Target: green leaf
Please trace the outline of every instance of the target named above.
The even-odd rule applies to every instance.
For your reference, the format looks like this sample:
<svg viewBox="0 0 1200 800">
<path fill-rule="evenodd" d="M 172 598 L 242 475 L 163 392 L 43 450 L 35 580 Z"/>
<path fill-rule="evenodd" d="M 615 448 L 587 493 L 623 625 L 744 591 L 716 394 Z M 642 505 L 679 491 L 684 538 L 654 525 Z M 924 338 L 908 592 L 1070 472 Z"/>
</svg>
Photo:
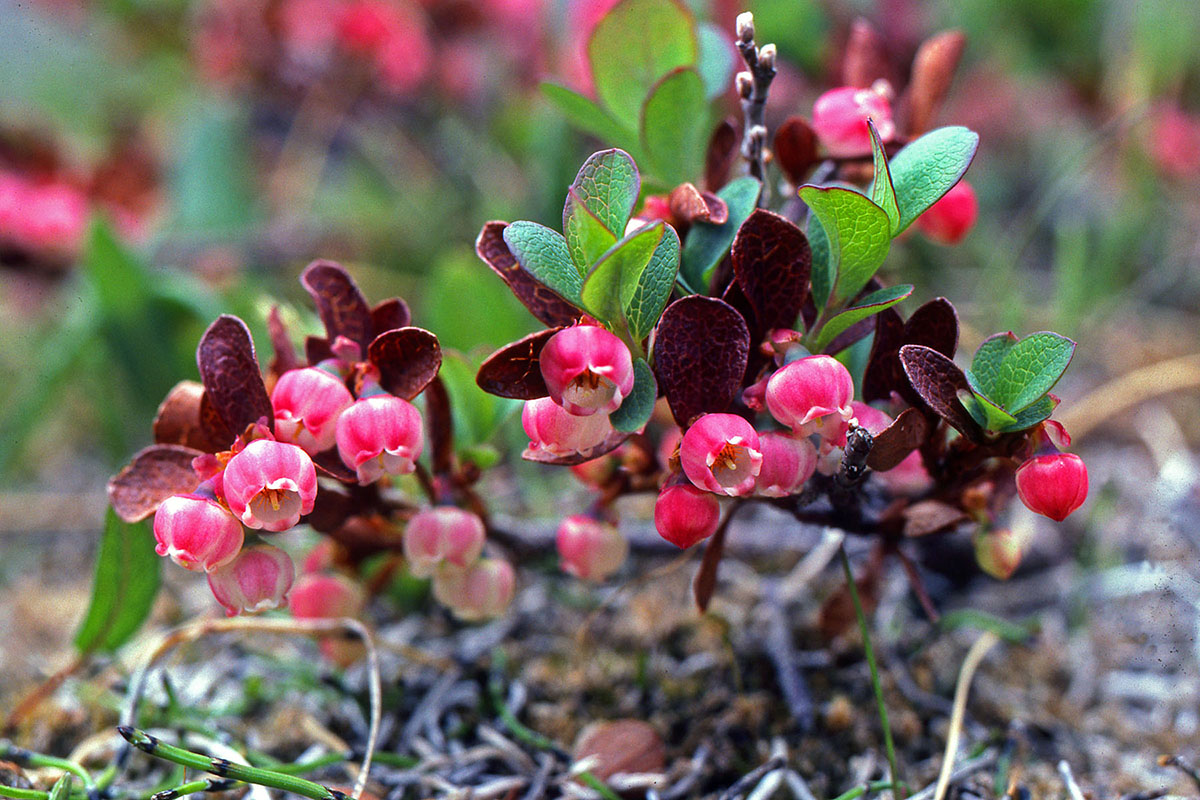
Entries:
<svg viewBox="0 0 1200 800">
<path fill-rule="evenodd" d="M 1014 432 L 1029 428 L 1049 418 L 1058 404 L 1047 394 L 1021 411 L 1016 413 L 1014 421 L 1002 430 L 1002 432 Z"/>
<path fill-rule="evenodd" d="M 635 230 L 616 243 L 600 259 L 584 281 L 581 296 L 584 307 L 594 316 L 610 328 L 616 326 L 622 318 L 625 307 L 633 297 L 642 274 L 651 260 L 664 232 L 665 225 L 660 221 Z"/>
<path fill-rule="evenodd" d="M 885 211 L 889 220 L 892 234 L 897 234 L 900 222 L 900 214 L 887 158 L 881 139 L 872 121 L 868 119 L 868 127 L 872 142 L 872 148 L 874 168 L 874 180 L 871 187 L 870 197 L 873 202 Z"/>
<path fill-rule="evenodd" d="M 811 278 L 813 301 L 818 309 L 825 308 L 829 300 L 835 277 L 835 266 L 832 262 L 829 239 L 819 218 L 814 214 L 810 214 L 806 233 L 812 254 Z"/>
<path fill-rule="evenodd" d="M 689 230 L 683 248 L 680 277 L 688 289 L 694 293 L 704 292 L 718 263 L 727 254 L 739 228 L 756 207 L 761 188 L 759 181 L 753 177 L 745 176 L 731 181 L 716 194 L 727 203 L 729 217 L 726 222 L 718 226 L 698 221 Z"/>
<path fill-rule="evenodd" d="M 614 240 L 622 238 L 640 193 L 640 178 L 636 164 L 629 154 L 619 149 L 610 149 L 594 153 L 583 163 L 570 189 L 613 236 Z M 566 216 L 564 212 L 564 231 L 566 228 Z"/>
<path fill-rule="evenodd" d="M 802 186 L 799 191 L 800 196 L 811 208 L 820 221 L 829 242 L 829 272 L 835 276 L 830 296 L 833 303 L 841 303 L 857 294 L 866 284 L 882 264 L 887 254 L 891 239 L 890 226 L 886 212 L 862 194 L 839 187 L 824 188 L 813 186 Z"/>
<path fill-rule="evenodd" d="M 121 521 L 110 507 L 106 515 L 105 527 L 98 554 L 91 601 L 86 615 L 77 632 L 74 644 L 80 653 L 113 652 L 133 636 L 149 615 L 159 587 L 159 558 L 155 552 L 153 537 L 146 522 L 132 524 Z"/>
<path fill-rule="evenodd" d="M 1015 418 L 983 394 L 961 390 L 959 394 L 959 399 L 977 423 L 987 430 L 992 431 L 1000 431 L 1005 429 L 1014 422 Z"/>
<path fill-rule="evenodd" d="M 637 280 L 634 293 L 625 303 L 625 315 L 631 337 L 639 342 L 649 336 L 662 314 L 670 298 L 678 273 L 680 258 L 680 245 L 678 236 L 673 228 L 668 225 L 650 260 Z"/>
<path fill-rule="evenodd" d="M 668 189 L 696 177 L 702 172 L 705 151 L 710 130 L 707 98 L 703 82 L 696 70 L 690 67 L 682 67 L 672 71 L 657 84 L 644 104 L 639 128 L 642 144 L 658 183 Z"/>
<path fill-rule="evenodd" d="M 585 274 L 618 239 L 588 207 L 573 188 L 569 190 L 564 213 L 564 233 L 571 259 L 577 269 Z"/>
<path fill-rule="evenodd" d="M 174 232 L 235 237 L 243 235 L 259 216 L 251 177 L 254 173 L 248 146 L 252 140 L 245 117 L 236 107 L 225 103 L 209 102 L 196 104 L 187 111 L 171 140 L 175 150 L 169 163 L 175 165 L 168 176 L 169 206 L 174 212 L 169 226 Z"/>
<path fill-rule="evenodd" d="M 974 157 L 979 141 L 978 134 L 962 126 L 948 126 L 931 131 L 901 149 L 890 162 L 890 172 L 900 211 L 900 221 L 893 233 L 898 235 L 960 180 Z"/>
<path fill-rule="evenodd" d="M 1016 414 L 1032 404 L 1048 392 L 1057 382 L 1069 364 L 1075 349 L 1075 342 L 1052 332 L 1038 332 L 1025 337 L 1011 347 L 1001 363 L 995 379 L 995 393 L 990 396 L 1011 414 Z"/>
<path fill-rule="evenodd" d="M 720 28 L 710 23 L 702 23 L 697 28 L 699 52 L 696 67 L 704 83 L 706 99 L 713 100 L 722 95 L 728 87 L 734 67 L 734 56 L 730 40 Z"/>
<path fill-rule="evenodd" d="M 976 351 L 970 369 L 966 371 L 968 380 L 976 391 L 991 397 L 1000 395 L 996 390 L 1000 366 L 1008 352 L 1019 339 L 1011 332 L 995 334 L 987 338 Z"/>
<path fill-rule="evenodd" d="M 631 127 L 637 125 L 644 101 L 658 81 L 674 68 L 695 65 L 699 49 L 692 16 L 674 0 L 622 0 L 597 24 L 588 43 L 587 51 L 597 95 L 614 119 Z"/>
<path fill-rule="evenodd" d="M 586 132 L 611 145 L 625 145 L 635 143 L 638 139 L 632 125 L 620 123 L 590 99 L 567 88 L 556 84 L 547 82 L 541 84 L 541 89 L 549 101 L 554 105 L 573 123 Z"/>
<path fill-rule="evenodd" d="M 610 415 L 610 422 L 615 430 L 628 433 L 640 430 L 650 419 L 657 397 L 657 383 L 652 370 L 644 359 L 638 357 L 633 363 L 635 378 L 633 388 L 617 410 Z"/>
<path fill-rule="evenodd" d="M 527 221 L 516 221 L 504 228 L 503 238 L 520 265 L 536 279 L 569 302 L 580 304 L 583 277 L 571 259 L 565 238 L 560 234 L 540 224 Z"/>
<path fill-rule="evenodd" d="M 914 289 L 912 285 L 904 284 L 879 290 L 859 300 L 859 304 L 836 315 L 823 325 L 819 333 L 815 344 L 816 352 L 822 352 L 838 335 L 858 322 L 897 304 L 911 295 Z"/>
</svg>

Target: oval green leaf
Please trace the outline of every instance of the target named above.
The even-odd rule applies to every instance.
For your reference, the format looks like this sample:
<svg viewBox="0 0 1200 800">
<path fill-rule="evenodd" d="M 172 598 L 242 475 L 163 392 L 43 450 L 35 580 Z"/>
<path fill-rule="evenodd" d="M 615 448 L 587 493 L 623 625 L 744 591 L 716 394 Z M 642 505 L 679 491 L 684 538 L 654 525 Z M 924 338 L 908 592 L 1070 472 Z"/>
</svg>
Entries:
<svg viewBox="0 0 1200 800">
<path fill-rule="evenodd" d="M 901 232 L 959 181 L 969 166 L 978 147 L 979 135 L 963 126 L 948 126 L 931 131 L 902 148 L 890 162 L 889 167 L 895 193 L 900 211 L 900 219 L 894 235 Z"/>
<path fill-rule="evenodd" d="M 841 333 L 858 322 L 897 304 L 910 296 L 915 288 L 911 285 L 905 284 L 879 290 L 861 299 L 859 304 L 838 314 L 825 323 L 818 334 L 814 352 L 821 352 Z"/>
<path fill-rule="evenodd" d="M 828 272 L 834 276 L 829 300 L 835 305 L 855 296 L 866 284 L 882 264 L 890 247 L 891 229 L 887 214 L 876 204 L 860 193 L 840 187 L 825 188 L 808 185 L 800 188 L 799 195 L 810 207 L 820 222 L 828 241 Z"/>
<path fill-rule="evenodd" d="M 610 415 L 610 422 L 615 430 L 626 433 L 639 431 L 650 419 L 657 397 L 657 383 L 650 367 L 644 359 L 638 358 L 633 361 L 635 380 L 632 390 L 617 410 Z"/>
</svg>

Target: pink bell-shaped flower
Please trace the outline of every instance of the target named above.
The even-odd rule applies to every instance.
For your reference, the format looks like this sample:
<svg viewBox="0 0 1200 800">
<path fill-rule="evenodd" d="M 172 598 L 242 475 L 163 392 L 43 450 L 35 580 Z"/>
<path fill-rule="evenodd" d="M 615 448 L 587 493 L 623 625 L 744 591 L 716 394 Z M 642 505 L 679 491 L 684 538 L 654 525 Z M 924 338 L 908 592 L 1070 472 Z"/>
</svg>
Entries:
<svg viewBox="0 0 1200 800">
<path fill-rule="evenodd" d="M 340 457 L 347 467 L 356 471 L 360 485 L 368 485 L 378 480 L 384 475 L 400 475 L 412 473 L 423 448 L 424 438 L 420 413 L 411 403 L 390 394 L 378 394 L 358 400 L 340 415 L 337 423 L 336 440 Z"/>
<path fill-rule="evenodd" d="M 309 367 L 287 371 L 278 379 L 271 396 L 275 419 L 275 435 L 278 440 L 299 446 L 312 456 L 335 446 L 338 416 L 353 404 L 354 398 L 341 380 L 322 369 Z"/>
<path fill-rule="evenodd" d="M 713 535 L 718 527 L 720 516 L 720 505 L 715 495 L 685 483 L 665 487 L 660 493 L 654 506 L 654 521 L 656 530 L 663 538 L 681 548 L 685 549 Z"/>
<path fill-rule="evenodd" d="M 799 359 L 786 365 L 771 376 L 766 389 L 766 405 L 772 416 L 783 425 L 790 427 L 795 436 L 807 436 L 815 433 L 835 444 L 843 444 L 848 421 L 853 415 L 852 403 L 854 389 L 853 380 L 846 368 L 831 356 L 817 355 Z"/>
<path fill-rule="evenodd" d="M 477 621 L 497 617 L 505 611 L 512 601 L 515 591 L 515 573 L 512 566 L 505 560 L 493 558 L 481 558 L 466 569 L 444 564 L 434 575 L 433 592 L 436 599 L 449 608 L 459 618 L 468 621 Z"/>
<path fill-rule="evenodd" d="M 1035 457 L 1025 462 L 1017 469 L 1015 479 L 1018 494 L 1021 500 L 1030 510 L 1060 522 L 1081 506 L 1088 494 L 1088 476 L 1086 466 L 1078 455 L 1067 453 L 1055 453 Z"/>
<path fill-rule="evenodd" d="M 759 449 L 759 436 L 752 426 L 742 417 L 732 414 L 708 414 L 701 417 L 684 433 L 680 447 L 680 459 L 683 470 L 693 485 L 711 492 L 732 496 L 746 495 L 753 491 L 756 478 L 760 471 L 763 457 Z"/>
<path fill-rule="evenodd" d="M 918 217 L 916 223 L 920 231 L 931 240 L 952 246 L 962 240 L 974 225 L 978 216 L 978 201 L 971 185 L 963 178 L 943 196 Z"/>
<path fill-rule="evenodd" d="M 365 605 L 365 593 L 357 583 L 342 575 L 319 573 L 306 573 L 297 577 L 289 593 L 289 609 L 294 617 L 304 619 L 323 619 L 359 616 Z"/>
<path fill-rule="evenodd" d="M 896 136 L 890 101 L 883 86 L 868 88 L 842 87 L 830 90 L 821 95 L 813 106 L 812 127 L 827 155 L 833 158 L 857 157 L 870 155 L 872 151 L 871 139 L 867 123 L 868 117 L 873 122 L 882 142 L 886 143 Z"/>
<path fill-rule="evenodd" d="M 562 569 L 566 572 L 584 580 L 601 582 L 619 569 L 626 559 L 629 549 L 628 543 L 615 526 L 586 515 L 578 514 L 565 518 L 557 530 L 556 543 Z"/>
<path fill-rule="evenodd" d="M 474 513 L 452 506 L 438 506 L 420 511 L 410 519 L 405 528 L 403 540 L 403 552 L 410 571 L 418 577 L 430 577 L 443 562 L 459 567 L 468 567 L 480 557 L 485 539 L 485 527 L 481 518 Z"/>
<path fill-rule="evenodd" d="M 259 544 L 243 549 L 235 559 L 208 574 L 209 587 L 217 601 L 225 608 L 227 616 L 236 616 L 242 613 L 254 613 L 287 605 L 288 592 L 292 585 L 295 573 L 294 564 L 286 552 L 271 545 Z"/>
<path fill-rule="evenodd" d="M 593 414 L 589 416 L 577 416 L 569 413 L 550 397 L 526 401 L 522 414 L 522 426 L 531 440 L 526 455 L 543 452 L 556 457 L 575 455 L 590 450 L 603 442 L 614 432 L 607 414 Z"/>
<path fill-rule="evenodd" d="M 153 526 L 157 553 L 161 556 L 166 556 L 187 570 L 209 572 L 231 561 L 241 549 L 244 541 L 243 525 L 227 509 L 211 498 L 196 494 L 172 495 L 160 504 L 155 514 Z"/>
<path fill-rule="evenodd" d="M 300 517 L 312 511 L 317 491 L 315 468 L 309 455 L 297 445 L 257 438 L 231 458 L 225 468 L 222 479 L 224 496 L 231 510 L 247 527 L 274 532 L 286 530 L 296 525 Z"/>
<path fill-rule="evenodd" d="M 597 413 L 608 414 L 618 409 L 633 387 L 634 375 L 630 352 L 620 338 L 601 327 L 593 325 L 577 325 L 565 329 L 552 336 L 539 355 L 540 368 L 551 398 L 572 415 L 589 416 Z"/>
<path fill-rule="evenodd" d="M 784 433 L 768 432 L 760 434 L 759 439 L 762 463 L 755 485 L 755 494 L 767 497 L 783 497 L 798 493 L 817 469 L 817 450 L 808 439 L 798 439 Z"/>
</svg>

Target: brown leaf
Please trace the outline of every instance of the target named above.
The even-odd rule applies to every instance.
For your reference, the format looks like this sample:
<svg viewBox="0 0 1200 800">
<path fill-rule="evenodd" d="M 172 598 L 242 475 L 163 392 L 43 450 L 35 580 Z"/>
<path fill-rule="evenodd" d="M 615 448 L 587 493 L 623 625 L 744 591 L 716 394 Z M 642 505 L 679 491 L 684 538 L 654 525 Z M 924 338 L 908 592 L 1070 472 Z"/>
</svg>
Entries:
<svg viewBox="0 0 1200 800">
<path fill-rule="evenodd" d="M 267 323 L 268 331 L 273 350 L 273 356 L 268 366 L 269 373 L 277 377 L 284 373 L 300 366 L 299 359 L 281 316 L 277 305 L 272 305 L 267 317 Z"/>
<path fill-rule="evenodd" d="M 717 581 L 719 565 L 723 557 L 728 526 L 721 525 L 707 543 L 700 565 L 693 579 L 692 585 L 694 600 L 700 613 L 705 613 L 715 592 Z"/>
<path fill-rule="evenodd" d="M 535 317 L 550 327 L 571 325 L 582 315 L 579 310 L 538 281 L 521 267 L 503 239 L 503 232 L 509 223 L 493 221 L 484 225 L 476 241 L 476 254 L 503 279 L 513 293 Z"/>
<path fill-rule="evenodd" d="M 328 341 L 333 342 L 339 335 L 357 343 L 364 353 L 372 335 L 371 311 L 363 295 L 345 269 L 335 262 L 319 260 L 311 263 L 301 275 L 301 283 L 312 296 L 321 320 L 325 327 Z"/>
<path fill-rule="evenodd" d="M 924 443 L 929 433 L 929 424 L 924 414 L 916 408 L 909 408 L 900 414 L 890 426 L 874 436 L 872 447 L 867 459 L 867 466 L 874 470 L 882 472 L 890 470 L 897 466 L 914 450 Z"/>
<path fill-rule="evenodd" d="M 935 413 L 972 440 L 979 441 L 983 435 L 980 427 L 963 407 L 957 396 L 960 391 L 970 391 L 969 385 L 963 372 L 946 356 L 928 347 L 921 345 L 906 345 L 900 348 L 900 361 L 912 387 Z"/>
<path fill-rule="evenodd" d="M 591 757 L 597 759 L 591 773 L 604 782 L 617 773 L 657 773 L 664 770 L 666 763 L 666 751 L 665 744 L 655 728 L 644 721 L 633 719 L 622 719 L 589 724 L 580 734 L 573 749 L 573 760 L 577 761 Z"/>
<path fill-rule="evenodd" d="M 959 325 L 956 311 L 950 301 L 943 297 L 937 297 L 927 302 L 915 310 L 905 324 L 905 344 L 921 344 L 931 348 L 950 358 L 955 357 L 958 341 Z"/>
<path fill-rule="evenodd" d="M 772 328 L 793 328 L 808 293 L 812 257 L 807 238 L 797 226 L 778 214 L 762 209 L 756 209 L 739 228 L 730 248 L 734 277 L 754 311 L 757 328 L 752 338 L 756 340 Z"/>
<path fill-rule="evenodd" d="M 707 149 L 705 161 L 704 184 L 707 190 L 711 192 L 719 191 L 728 181 L 730 171 L 738 155 L 740 140 L 739 128 L 734 120 L 727 119 L 719 123 L 714 130 Z"/>
<path fill-rule="evenodd" d="M 486 392 L 497 396 L 525 400 L 536 399 L 547 396 L 548 392 L 539 365 L 539 356 L 542 349 L 551 337 L 564 328 L 556 327 L 528 335 L 494 352 L 482 363 L 476 377 L 476 384 Z"/>
<path fill-rule="evenodd" d="M 927 346 L 951 359 L 955 355 L 958 338 L 958 318 L 953 305 L 942 296 L 921 305 L 905 324 L 893 308 L 876 315 L 876 335 L 863 379 L 863 400 L 890 400 L 893 391 L 899 392 L 910 404 L 925 408 L 924 400 L 911 388 L 899 360 L 899 348 L 907 343 Z"/>
<path fill-rule="evenodd" d="M 405 327 L 386 331 L 372 341 L 367 351 L 368 358 L 380 371 L 380 385 L 389 392 L 406 400 L 414 399 L 436 376 L 442 361 L 440 345 L 435 335 L 419 327 Z"/>
<path fill-rule="evenodd" d="M 890 79 L 885 40 L 866 19 L 859 17 L 854 20 L 844 54 L 842 85 L 860 88 L 868 88 L 878 79 Z"/>
<path fill-rule="evenodd" d="M 915 139 L 930 129 L 949 89 L 966 44 L 965 35 L 959 31 L 945 31 L 928 38 L 919 48 L 913 62 L 910 82 L 899 104 L 902 129 L 908 139 Z"/>
<path fill-rule="evenodd" d="M 723 200 L 710 192 L 702 192 L 693 184 L 689 182 L 680 185 L 671 191 L 668 200 L 672 216 L 676 221 L 688 224 L 698 221 L 718 225 L 724 224 L 728 219 L 728 206 Z"/>
<path fill-rule="evenodd" d="M 406 302 L 399 297 L 385 300 L 376 305 L 371 311 L 371 324 L 373 336 L 377 336 L 389 330 L 411 326 L 411 312 Z"/>
<path fill-rule="evenodd" d="M 451 472 L 453 465 L 453 422 L 450 399 L 443 382 L 435 377 L 430 383 L 425 392 L 426 423 L 429 433 L 431 460 L 431 468 L 434 475 L 445 475 Z"/>
<path fill-rule="evenodd" d="M 172 389 L 159 407 L 153 423 L 153 435 L 156 443 L 181 445 L 205 452 L 213 453 L 227 448 L 235 436 L 226 428 L 205 396 L 202 384 L 194 381 L 181 381 Z"/>
<path fill-rule="evenodd" d="M 118 516 L 126 522 L 137 522 L 154 513 L 159 505 L 171 495 L 193 492 L 201 481 L 191 466 L 193 459 L 202 455 L 201 451 L 178 445 L 156 444 L 139 451 L 127 466 L 108 482 L 107 491 L 110 503 Z"/>
<path fill-rule="evenodd" d="M 807 120 L 799 116 L 790 116 L 777 129 L 774 141 L 774 150 L 775 160 L 793 185 L 798 185 L 803 183 L 814 165 L 819 161 L 817 138 Z"/>
<path fill-rule="evenodd" d="M 581 452 L 569 455 L 557 456 L 541 451 L 531 452 L 527 451 L 521 455 L 526 460 L 538 463 L 560 466 L 573 466 L 602 456 L 614 450 L 623 444 L 632 434 L 615 431 L 602 442 L 594 447 Z"/>
<path fill-rule="evenodd" d="M 236 434 L 263 418 L 273 431 L 274 418 L 272 405 L 264 385 L 249 331 L 244 322 L 232 315 L 222 315 L 208 327 L 197 348 L 197 360 L 202 382 L 213 408 L 228 430 Z"/>
<path fill-rule="evenodd" d="M 335 357 L 328 340 L 323 337 L 313 336 L 306 336 L 304 348 L 306 359 L 309 365 L 316 365 L 323 361 Z"/>
<path fill-rule="evenodd" d="M 654 349 L 655 371 L 660 387 L 677 422 L 685 429 L 700 414 L 724 412 L 737 396 L 746 370 L 750 347 L 749 329 L 743 316 L 730 305 L 719 299 L 693 295 L 677 300 L 666 309 L 657 326 Z"/>
<path fill-rule="evenodd" d="M 969 519 L 968 515 L 960 509 L 936 500 L 925 500 L 907 507 L 903 512 L 904 522 L 903 534 L 908 537 L 919 537 L 947 530 Z"/>
</svg>

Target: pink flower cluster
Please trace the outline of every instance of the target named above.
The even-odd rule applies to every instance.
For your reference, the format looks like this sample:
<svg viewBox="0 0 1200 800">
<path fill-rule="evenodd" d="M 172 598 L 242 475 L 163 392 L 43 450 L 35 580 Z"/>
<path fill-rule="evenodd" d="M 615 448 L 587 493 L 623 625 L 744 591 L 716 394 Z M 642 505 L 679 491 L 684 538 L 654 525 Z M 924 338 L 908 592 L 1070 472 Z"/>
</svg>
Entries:
<svg viewBox="0 0 1200 800">
<path fill-rule="evenodd" d="M 418 577 L 433 577 L 433 596 L 461 619 L 472 621 L 498 616 L 509 606 L 515 592 L 515 573 L 512 565 L 502 559 L 482 556 L 486 532 L 483 520 L 477 514 L 452 506 L 438 506 L 422 510 L 410 519 L 405 529 L 403 541 L 403 552 L 410 571 Z"/>
<path fill-rule="evenodd" d="M 89 199 L 83 190 L 62 180 L 38 181 L 16 172 L 0 171 L 0 242 L 25 250 L 69 256 L 78 253 L 86 231 L 90 209 Z"/>
</svg>

